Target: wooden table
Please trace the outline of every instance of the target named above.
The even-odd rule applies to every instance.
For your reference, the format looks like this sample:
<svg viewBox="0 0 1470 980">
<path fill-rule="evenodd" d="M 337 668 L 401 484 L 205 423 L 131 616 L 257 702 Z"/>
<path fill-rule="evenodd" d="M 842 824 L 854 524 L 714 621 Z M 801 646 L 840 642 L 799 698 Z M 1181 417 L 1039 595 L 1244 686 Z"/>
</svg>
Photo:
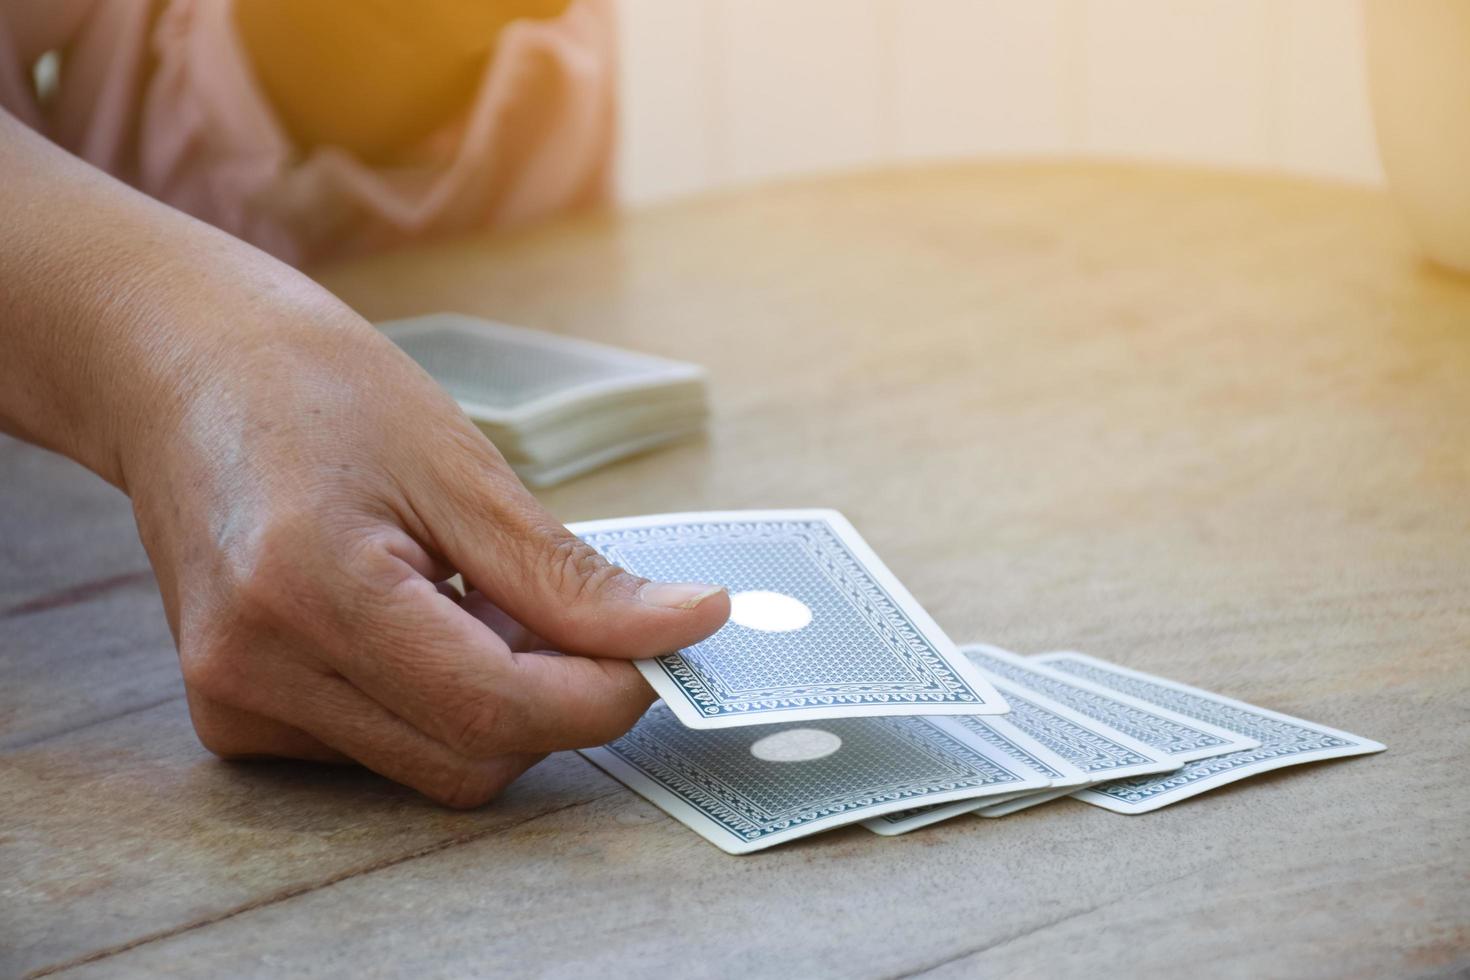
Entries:
<svg viewBox="0 0 1470 980">
<path fill-rule="evenodd" d="M 850 828 L 746 858 L 727 857 L 574 755 L 553 756 L 481 812 L 451 813 L 362 772 L 289 764 L 223 764 L 194 741 L 163 615 L 124 499 L 72 464 L 11 441 L 0 450 L 0 973 L 77 976 L 330 975 L 1094 975 L 1100 972 L 1317 976 L 1446 975 L 1470 966 L 1470 288 L 1417 258 L 1388 200 L 1380 193 L 1259 178 L 1087 166 L 977 166 L 825 180 L 382 257 L 322 272 L 321 279 L 372 319 L 453 308 L 699 361 L 711 367 L 715 415 L 708 440 L 619 465 L 544 494 L 565 520 L 667 510 L 815 505 L 840 507 L 951 634 L 1031 652 L 1071 646 L 1385 741 L 1387 754 L 1279 772 L 1133 819 L 1067 800 L 997 822 L 963 818 L 895 840 Z"/>
</svg>

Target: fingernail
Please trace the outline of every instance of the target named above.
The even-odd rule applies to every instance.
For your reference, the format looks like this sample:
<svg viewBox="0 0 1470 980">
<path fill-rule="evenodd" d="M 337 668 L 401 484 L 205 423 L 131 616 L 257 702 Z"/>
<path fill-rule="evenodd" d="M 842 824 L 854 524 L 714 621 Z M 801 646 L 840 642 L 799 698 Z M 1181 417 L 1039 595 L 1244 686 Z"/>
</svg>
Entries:
<svg viewBox="0 0 1470 980">
<path fill-rule="evenodd" d="M 696 607 L 707 598 L 725 591 L 722 586 L 712 586 L 705 584 L 648 582 L 639 589 L 638 597 L 646 604 L 666 608 L 690 610 Z"/>
</svg>

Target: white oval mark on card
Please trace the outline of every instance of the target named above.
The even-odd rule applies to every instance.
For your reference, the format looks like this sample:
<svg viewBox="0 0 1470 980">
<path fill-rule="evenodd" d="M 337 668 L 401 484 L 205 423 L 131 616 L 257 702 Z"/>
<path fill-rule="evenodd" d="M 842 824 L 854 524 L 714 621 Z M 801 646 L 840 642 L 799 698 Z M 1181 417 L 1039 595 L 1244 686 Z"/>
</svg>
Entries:
<svg viewBox="0 0 1470 980">
<path fill-rule="evenodd" d="M 842 743 L 840 737 L 830 732 L 812 728 L 794 728 L 763 737 L 751 745 L 750 753 L 757 758 L 769 762 L 799 762 L 819 759 L 836 752 Z"/>
<path fill-rule="evenodd" d="M 809 607 L 799 599 L 779 592 L 763 591 L 748 591 L 734 594 L 730 597 L 731 609 L 730 620 L 748 628 L 768 632 L 784 632 L 798 630 L 808 625 L 812 620 L 812 613 Z"/>
</svg>

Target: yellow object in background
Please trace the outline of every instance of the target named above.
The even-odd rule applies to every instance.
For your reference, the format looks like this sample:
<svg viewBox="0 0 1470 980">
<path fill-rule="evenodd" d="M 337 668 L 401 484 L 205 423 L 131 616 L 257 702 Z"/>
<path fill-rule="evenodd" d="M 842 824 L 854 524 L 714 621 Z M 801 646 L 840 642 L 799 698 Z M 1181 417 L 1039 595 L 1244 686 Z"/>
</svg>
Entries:
<svg viewBox="0 0 1470 980">
<path fill-rule="evenodd" d="M 371 163 L 391 163 L 399 150 L 414 145 L 469 104 L 502 29 L 516 19 L 548 19 L 562 14 L 571 0 L 373 0 L 235 0 L 235 18 L 257 78 L 281 122 L 302 152 L 323 144 L 340 147 Z"/>
</svg>

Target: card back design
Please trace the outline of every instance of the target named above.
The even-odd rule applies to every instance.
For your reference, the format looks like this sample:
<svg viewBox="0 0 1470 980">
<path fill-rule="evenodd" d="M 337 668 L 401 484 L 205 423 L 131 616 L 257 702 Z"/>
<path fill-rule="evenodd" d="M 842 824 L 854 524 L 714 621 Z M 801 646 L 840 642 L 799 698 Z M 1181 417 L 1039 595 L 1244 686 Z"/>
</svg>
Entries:
<svg viewBox="0 0 1470 980">
<path fill-rule="evenodd" d="M 1045 696 L 1134 739 L 1150 746 L 1181 763 L 1253 747 L 1258 743 L 1231 730 L 1136 699 L 1115 689 L 1054 671 L 1041 663 L 997 648 L 975 645 L 965 647 L 966 656 L 993 676 L 1000 676 Z"/>
<path fill-rule="evenodd" d="M 1136 767 L 1157 766 L 1161 760 L 1140 746 L 1130 744 L 1097 726 L 1088 726 L 1063 714 L 1036 697 L 1011 688 L 1004 692 L 1011 710 L 1006 719 L 1044 746 L 1089 774 L 1112 772 Z"/>
<path fill-rule="evenodd" d="M 1044 785 L 1023 791 L 974 798 L 955 803 L 924 806 L 891 813 L 866 821 L 864 826 L 883 836 L 902 833 L 983 808 L 995 806 L 1056 787 L 1056 795 L 1063 795 L 1088 782 L 1086 774 L 1030 738 L 1005 719 L 958 716 L 951 719 L 973 736 L 1007 758 L 1012 759 L 1044 781 Z"/>
<path fill-rule="evenodd" d="M 808 622 L 794 629 L 766 630 L 731 621 L 709 639 L 675 653 L 637 663 L 640 671 L 680 719 L 691 727 L 714 728 L 822 718 L 927 714 L 997 714 L 1006 711 L 1005 702 L 966 660 L 839 514 L 829 510 L 676 515 L 576 524 L 571 529 L 610 561 L 645 577 L 667 581 L 707 581 L 724 585 L 737 601 L 741 594 L 774 594 L 806 610 Z"/>
<path fill-rule="evenodd" d="M 1077 792 L 1077 798 L 1123 813 L 1143 813 L 1255 774 L 1295 764 L 1382 751 L 1384 745 L 1365 738 L 1083 655 L 1070 652 L 1046 655 L 1040 660 L 1056 670 L 1094 682 L 1187 716 L 1241 733 L 1259 742 L 1256 747 L 1192 762 L 1168 775 L 1117 780 Z"/>
<path fill-rule="evenodd" d="M 783 732 L 804 730 L 802 722 L 749 729 L 699 730 L 685 727 L 664 704 L 656 704 L 629 734 L 601 748 L 582 751 L 587 758 L 720 847 L 735 854 L 750 851 L 924 801 L 949 801 L 997 787 L 1035 785 L 1035 778 L 982 752 L 946 720 L 914 717 L 832 719 L 816 727 L 841 747 L 827 755 L 798 762 L 768 761 L 755 755 L 755 743 Z"/>
</svg>

